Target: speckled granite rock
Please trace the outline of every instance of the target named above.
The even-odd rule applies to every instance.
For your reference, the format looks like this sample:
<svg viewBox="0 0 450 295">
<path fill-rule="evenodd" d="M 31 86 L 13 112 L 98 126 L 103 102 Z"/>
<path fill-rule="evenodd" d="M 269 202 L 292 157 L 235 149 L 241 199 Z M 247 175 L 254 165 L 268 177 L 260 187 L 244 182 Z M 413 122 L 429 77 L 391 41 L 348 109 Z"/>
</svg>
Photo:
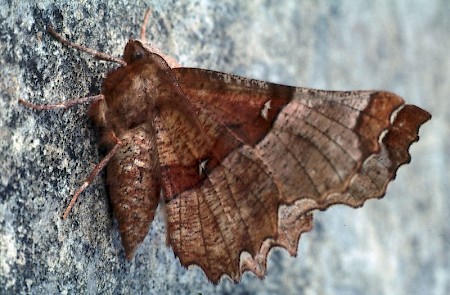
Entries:
<svg viewBox="0 0 450 295">
<path fill-rule="evenodd" d="M 450 173 L 450 58 L 450 6 L 447 0 L 351 1 L 211 1 L 150 1 L 146 4 L 129 4 L 123 1 L 92 1 L 89 5 L 60 0 L 60 4 L 10 4 L 2 2 L 0 7 L 0 293 L 17 294 L 133 294 L 213 294 L 450 294 Z M 150 39 L 185 65 L 213 69 L 286 84 L 331 89 L 364 89 L 371 88 L 391 90 L 430 111 L 435 118 L 421 130 L 421 142 L 412 147 L 413 163 L 400 169 L 397 179 L 389 188 L 386 197 L 380 201 L 370 201 L 361 209 L 355 210 L 340 206 L 316 214 L 315 229 L 301 238 L 299 258 L 291 258 L 284 250 L 274 250 L 270 257 L 268 275 L 263 282 L 248 274 L 238 286 L 225 279 L 217 286 L 210 285 L 199 269 L 184 270 L 166 245 L 164 219 L 161 211 L 133 263 L 126 262 L 107 198 L 104 177 L 99 177 L 80 199 L 69 219 L 64 222 L 60 217 L 71 195 L 103 153 L 96 145 L 96 134 L 86 116 L 86 107 L 82 106 L 65 111 L 35 112 L 20 107 L 16 102 L 19 97 L 43 103 L 98 93 L 104 73 L 115 66 L 61 46 L 45 33 L 45 25 L 50 24 L 74 41 L 119 56 L 127 39 L 137 35 L 144 11 L 149 5 L 156 12 L 147 33 Z"/>
</svg>

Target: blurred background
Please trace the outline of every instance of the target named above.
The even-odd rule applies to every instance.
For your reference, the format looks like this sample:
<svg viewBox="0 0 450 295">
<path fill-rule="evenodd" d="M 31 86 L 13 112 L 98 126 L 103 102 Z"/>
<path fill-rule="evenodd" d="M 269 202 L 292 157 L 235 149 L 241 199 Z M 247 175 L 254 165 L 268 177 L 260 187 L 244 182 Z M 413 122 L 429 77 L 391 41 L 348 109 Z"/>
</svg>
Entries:
<svg viewBox="0 0 450 295">
<path fill-rule="evenodd" d="M 29 2 L 3 1 L 0 5 L 0 292 L 4 294 L 97 294 L 154 294 L 433 294 L 450 294 L 450 111 L 450 3 L 446 0 L 353 1 L 348 0 L 262 1 L 155 1 L 129 3 L 122 1 L 87 1 Z M 97 134 L 86 116 L 86 105 L 63 111 L 35 112 L 19 106 L 17 100 L 22 98 L 38 103 L 48 103 L 99 93 L 105 73 L 117 65 L 97 61 L 88 55 L 60 46 L 44 30 L 50 24 L 70 40 L 120 57 L 127 39 L 137 37 L 144 12 L 149 6 L 153 11 L 146 38 L 185 66 L 206 68 L 288 85 L 338 90 L 381 89 L 392 91 L 430 112 L 434 118 L 421 129 L 419 142 L 411 147 L 412 163 L 402 167 L 382 200 L 369 201 L 358 210 L 339 205 L 315 214 L 315 228 L 301 237 L 298 257 L 290 257 L 286 250 L 274 249 L 269 257 L 267 277 L 262 281 L 247 273 L 238 285 L 224 278 L 218 286 L 210 285 L 200 268 L 184 269 L 165 243 L 164 215 L 160 211 L 144 243 L 131 263 L 126 262 L 108 201 L 103 174 L 86 190 L 67 221 L 61 220 L 61 214 L 73 193 L 104 153 L 96 144 Z"/>
</svg>

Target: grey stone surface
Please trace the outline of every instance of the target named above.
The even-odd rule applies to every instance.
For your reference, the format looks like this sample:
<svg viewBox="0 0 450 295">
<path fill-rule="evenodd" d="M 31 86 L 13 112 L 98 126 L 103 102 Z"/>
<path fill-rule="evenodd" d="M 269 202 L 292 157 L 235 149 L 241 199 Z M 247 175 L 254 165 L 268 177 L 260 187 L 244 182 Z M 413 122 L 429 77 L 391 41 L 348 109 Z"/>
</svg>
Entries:
<svg viewBox="0 0 450 295">
<path fill-rule="evenodd" d="M 48 1 L 31 2 L 3 1 L 0 5 L 0 294 L 14 294 L 198 294 L 414 294 L 450 294 L 450 121 L 450 5 L 447 0 L 313 1 L 147 1 L 139 4 L 118 0 L 114 1 L 59 1 L 59 5 Z M 340 205 L 316 214 L 315 229 L 301 238 L 298 257 L 292 258 L 283 250 L 273 250 L 268 263 L 268 276 L 262 282 L 248 273 L 237 286 L 225 279 L 217 286 L 210 285 L 199 268 L 184 270 L 165 243 L 164 215 L 159 213 L 146 240 L 131 263 L 126 262 L 107 198 L 104 175 L 98 178 L 83 195 L 67 221 L 61 220 L 61 214 L 74 191 L 104 153 L 96 145 L 97 134 L 87 119 L 85 105 L 65 111 L 33 112 L 16 104 L 19 96 L 34 102 L 47 103 L 98 93 L 105 73 L 114 66 L 62 46 L 45 33 L 45 25 L 51 24 L 71 40 L 119 56 L 127 39 L 137 34 L 146 7 L 153 7 L 154 13 L 147 37 L 186 66 L 203 67 L 291 85 L 341 90 L 370 88 L 391 90 L 431 112 L 434 117 L 421 131 L 421 141 L 412 147 L 413 163 L 401 168 L 383 200 L 369 202 L 358 211 Z"/>
</svg>

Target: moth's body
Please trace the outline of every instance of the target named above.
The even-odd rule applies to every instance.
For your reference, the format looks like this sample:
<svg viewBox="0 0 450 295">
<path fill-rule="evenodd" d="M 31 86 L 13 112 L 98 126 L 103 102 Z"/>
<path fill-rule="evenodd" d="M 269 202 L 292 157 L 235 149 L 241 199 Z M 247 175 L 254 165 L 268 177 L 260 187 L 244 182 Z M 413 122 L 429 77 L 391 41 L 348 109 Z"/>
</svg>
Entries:
<svg viewBox="0 0 450 295">
<path fill-rule="evenodd" d="M 107 167 L 107 174 L 110 198 L 118 224 L 127 259 L 133 258 L 135 251 L 147 234 L 159 201 L 160 191 L 160 176 L 155 126 L 152 119 L 156 117 L 157 110 L 164 102 L 164 97 L 176 92 L 176 87 L 170 73 L 170 69 L 166 62 L 158 55 L 142 51 L 142 47 L 139 41 L 130 41 L 125 51 L 125 59 L 128 65 L 110 72 L 104 82 L 102 92 L 105 98 L 92 104 L 89 111 L 90 115 L 103 134 L 101 142 L 110 147 L 114 145 L 117 137 L 122 143 L 121 147 L 110 161 Z"/>
<path fill-rule="evenodd" d="M 418 140 L 418 128 L 431 117 L 427 112 L 413 105 L 406 105 L 401 97 L 385 91 L 327 91 L 279 85 L 207 70 L 179 67 L 174 60 L 152 50 L 136 40 L 128 41 L 123 60 L 106 55 L 69 42 L 56 33 L 50 31 L 60 42 L 90 53 L 101 59 L 117 62 L 122 66 L 108 74 L 103 85 L 102 94 L 88 98 L 98 99 L 91 104 L 89 113 L 102 133 L 101 143 L 111 149 L 72 198 L 67 213 L 81 192 L 107 163 L 107 180 L 112 206 L 117 219 L 126 257 L 132 259 L 137 248 L 147 234 L 162 192 L 168 228 L 168 242 L 183 266 L 198 264 L 212 282 L 217 282 L 225 274 L 237 282 L 244 271 L 251 271 L 260 277 L 265 276 L 267 255 L 273 246 L 285 247 L 291 255 L 296 255 L 300 234 L 312 228 L 312 209 L 325 209 L 334 204 L 344 204 L 358 208 L 368 199 L 382 197 L 390 180 L 394 178 L 398 167 L 410 161 L 408 150 L 411 143 Z M 22 101 L 26 105 L 38 109 L 70 106 L 74 103 L 39 106 Z M 141 38 L 146 34 L 142 25 Z M 77 99 L 76 104 L 87 100 Z"/>
</svg>

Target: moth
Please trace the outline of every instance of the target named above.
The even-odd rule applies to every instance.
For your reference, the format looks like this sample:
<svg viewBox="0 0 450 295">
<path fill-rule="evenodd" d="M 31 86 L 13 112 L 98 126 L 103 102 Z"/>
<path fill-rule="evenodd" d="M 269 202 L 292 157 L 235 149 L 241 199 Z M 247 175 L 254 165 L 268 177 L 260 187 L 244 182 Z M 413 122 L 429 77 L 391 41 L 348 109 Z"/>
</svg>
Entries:
<svg viewBox="0 0 450 295">
<path fill-rule="evenodd" d="M 110 150 L 76 192 L 64 214 L 65 219 L 81 193 L 105 166 L 109 195 L 118 224 L 126 258 L 131 260 L 147 234 L 160 199 L 162 199 L 168 226 L 168 242 L 183 266 L 199 265 L 212 282 L 217 283 L 224 274 L 237 282 L 245 271 L 250 271 L 261 277 L 265 276 L 267 256 L 272 247 L 281 246 L 296 256 L 300 234 L 312 229 L 313 210 L 323 210 L 334 204 L 343 204 L 354 207 L 362 206 L 367 199 L 383 197 L 388 183 L 395 177 L 398 167 L 410 161 L 409 146 L 418 139 L 418 128 L 432 116 L 417 106 L 406 104 L 401 97 L 387 91 L 328 91 L 279 85 L 204 69 L 182 67 L 174 60 L 153 47 L 145 44 L 145 30 L 150 14 L 147 10 L 141 29 L 140 39 L 128 41 L 121 59 L 70 42 L 49 27 L 48 32 L 63 44 L 88 53 L 99 59 L 117 63 L 119 67 L 109 73 L 103 83 L 101 94 L 50 105 L 36 105 L 21 99 L 20 104 L 39 110 L 70 107 L 90 101 L 89 115 L 103 134 L 99 142 Z"/>
</svg>

